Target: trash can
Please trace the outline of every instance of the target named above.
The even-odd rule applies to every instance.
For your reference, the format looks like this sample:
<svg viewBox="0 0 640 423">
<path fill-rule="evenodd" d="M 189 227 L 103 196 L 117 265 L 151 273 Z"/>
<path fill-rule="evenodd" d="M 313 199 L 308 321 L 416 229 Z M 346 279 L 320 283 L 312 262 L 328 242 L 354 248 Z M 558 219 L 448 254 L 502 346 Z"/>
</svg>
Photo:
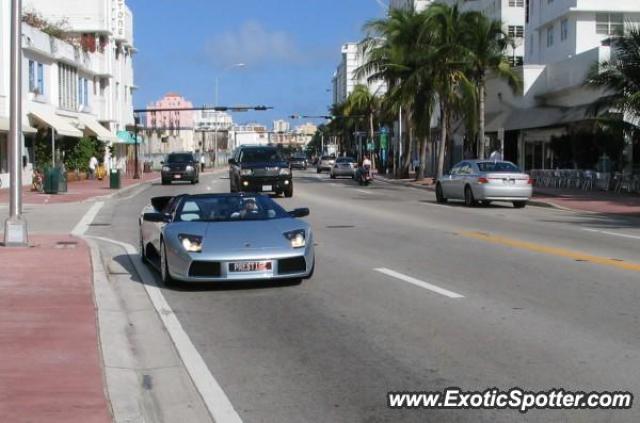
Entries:
<svg viewBox="0 0 640 423">
<path fill-rule="evenodd" d="M 59 173 L 57 168 L 53 168 L 47 167 L 49 168 L 45 168 L 43 186 L 43 191 L 47 194 L 58 194 L 59 190 Z"/>
<path fill-rule="evenodd" d="M 121 175 L 119 170 L 111 170 L 110 175 L 110 189 L 120 189 L 121 187 Z"/>
</svg>

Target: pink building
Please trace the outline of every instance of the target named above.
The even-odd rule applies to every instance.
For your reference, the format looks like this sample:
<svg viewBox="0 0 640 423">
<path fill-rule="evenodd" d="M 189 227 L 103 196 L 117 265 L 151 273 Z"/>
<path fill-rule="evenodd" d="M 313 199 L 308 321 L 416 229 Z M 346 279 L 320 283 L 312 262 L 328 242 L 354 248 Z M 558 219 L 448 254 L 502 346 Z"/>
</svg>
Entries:
<svg viewBox="0 0 640 423">
<path fill-rule="evenodd" d="M 165 154 L 170 152 L 185 151 L 195 151 L 199 149 L 194 140 L 194 111 L 187 111 L 169 110 L 171 109 L 192 108 L 193 104 L 177 93 L 171 92 L 159 100 L 148 105 L 148 109 L 167 109 L 167 111 L 155 111 L 149 112 L 142 119 L 146 128 L 145 132 L 148 140 L 147 154 Z"/>
</svg>

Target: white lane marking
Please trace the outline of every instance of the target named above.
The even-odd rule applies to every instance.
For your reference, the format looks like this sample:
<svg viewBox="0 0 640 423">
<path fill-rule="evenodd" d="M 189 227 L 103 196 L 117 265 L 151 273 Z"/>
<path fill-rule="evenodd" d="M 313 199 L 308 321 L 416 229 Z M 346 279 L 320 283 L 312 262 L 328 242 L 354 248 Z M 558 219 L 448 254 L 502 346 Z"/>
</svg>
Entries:
<svg viewBox="0 0 640 423">
<path fill-rule="evenodd" d="M 607 231 L 599 230 L 588 228 L 581 228 L 585 231 L 604 234 L 615 236 L 632 239 L 639 239 L 640 241 L 640 236 L 625 234 Z"/>
<path fill-rule="evenodd" d="M 175 345 L 179 355 L 213 419 L 218 423 L 241 423 L 243 422 L 220 385 L 211 373 L 208 367 L 195 347 L 163 295 L 161 290 L 147 267 L 142 263 L 139 253 L 136 248 L 129 244 L 102 237 L 87 237 L 93 239 L 111 243 L 123 247 L 128 254 L 138 274 L 142 278 L 144 287 L 152 303 Z"/>
<path fill-rule="evenodd" d="M 96 202 L 85 214 L 72 230 L 71 234 L 75 236 L 80 236 L 84 235 L 87 231 L 90 225 L 93 221 L 103 206 L 105 202 Z"/>
<path fill-rule="evenodd" d="M 370 195 L 373 194 L 372 192 L 361 189 L 356 189 L 356 191 L 362 193 Z"/>
<path fill-rule="evenodd" d="M 387 275 L 404 281 L 414 285 L 431 291 L 442 295 L 451 298 L 455 299 L 464 298 L 464 296 L 460 294 L 453 292 L 437 286 L 417 279 L 392 270 L 385 268 L 376 268 L 375 271 L 379 272 Z"/>
</svg>

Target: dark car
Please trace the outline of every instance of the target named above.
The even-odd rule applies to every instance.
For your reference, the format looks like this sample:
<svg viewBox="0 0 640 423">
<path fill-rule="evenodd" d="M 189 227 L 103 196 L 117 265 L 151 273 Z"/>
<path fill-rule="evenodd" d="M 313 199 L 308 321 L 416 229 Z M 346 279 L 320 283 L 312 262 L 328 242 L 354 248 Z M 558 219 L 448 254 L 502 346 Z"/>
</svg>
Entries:
<svg viewBox="0 0 640 423">
<path fill-rule="evenodd" d="M 306 157 L 304 154 L 296 153 L 298 154 L 294 154 L 290 157 L 289 161 L 291 168 L 303 169 L 306 170 L 308 166 L 308 162 Z"/>
<path fill-rule="evenodd" d="M 167 156 L 166 160 L 162 162 L 162 169 L 161 174 L 162 184 L 165 185 L 172 183 L 174 181 L 187 181 L 195 184 L 199 182 L 199 164 L 193 153 L 187 152 L 182 153 L 171 153 Z"/>
<path fill-rule="evenodd" d="M 268 146 L 240 146 L 229 161 L 230 192 L 273 192 L 278 195 L 283 194 L 287 197 L 293 197 L 293 185 L 291 169 L 288 163 L 276 147 Z"/>
</svg>

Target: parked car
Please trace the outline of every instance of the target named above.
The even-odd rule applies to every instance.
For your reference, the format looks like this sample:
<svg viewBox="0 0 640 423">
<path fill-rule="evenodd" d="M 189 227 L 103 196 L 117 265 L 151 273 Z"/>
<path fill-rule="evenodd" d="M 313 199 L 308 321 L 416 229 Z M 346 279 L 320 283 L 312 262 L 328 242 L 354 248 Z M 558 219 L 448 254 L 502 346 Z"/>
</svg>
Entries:
<svg viewBox="0 0 640 423">
<path fill-rule="evenodd" d="M 436 187 L 436 198 L 439 203 L 445 203 L 448 199 L 463 200 L 468 207 L 474 206 L 479 202 L 484 205 L 488 205 L 493 201 L 501 201 L 512 202 L 515 208 L 524 208 L 531 198 L 533 181 L 528 175 L 524 173 L 513 163 L 506 161 L 468 160 L 457 164 L 451 169 L 450 173 L 437 180 Z"/>
<path fill-rule="evenodd" d="M 272 146 L 240 146 L 229 161 L 230 192 L 273 192 L 278 195 L 283 194 L 287 197 L 293 197 L 293 182 L 291 170 L 288 163 L 277 148 Z"/>
<path fill-rule="evenodd" d="M 334 166 L 330 170 L 330 177 L 333 179 L 340 176 L 345 176 L 353 178 L 355 175 L 356 170 L 358 166 L 357 162 L 354 158 L 350 157 L 340 157 L 335 160 Z"/>
<path fill-rule="evenodd" d="M 335 164 L 335 157 L 331 156 L 326 155 L 322 156 L 321 156 L 317 164 L 317 173 L 321 173 L 323 171 L 330 171 L 331 169 Z"/>
<path fill-rule="evenodd" d="M 200 168 L 199 163 L 193 153 L 189 152 L 183 152 L 179 153 L 170 153 L 162 163 L 161 176 L 161 181 L 163 185 L 170 184 L 175 181 L 187 181 L 193 184 L 197 184 L 199 181 Z"/>
<path fill-rule="evenodd" d="M 302 169 L 306 170 L 308 166 L 308 163 L 307 158 L 304 154 L 298 153 L 293 155 L 292 155 L 289 160 L 290 167 L 293 168 Z"/>
<path fill-rule="evenodd" d="M 163 283 L 167 285 L 177 282 L 203 282 L 285 279 L 298 281 L 312 277 L 315 266 L 314 241 L 310 224 L 298 218 L 309 215 L 309 209 L 303 208 L 288 212 L 267 196 L 256 194 L 222 194 L 181 195 L 173 197 L 154 197 L 148 206 L 143 209 L 139 220 L 140 240 L 140 250 L 143 261 L 155 267 L 160 271 Z"/>
</svg>

